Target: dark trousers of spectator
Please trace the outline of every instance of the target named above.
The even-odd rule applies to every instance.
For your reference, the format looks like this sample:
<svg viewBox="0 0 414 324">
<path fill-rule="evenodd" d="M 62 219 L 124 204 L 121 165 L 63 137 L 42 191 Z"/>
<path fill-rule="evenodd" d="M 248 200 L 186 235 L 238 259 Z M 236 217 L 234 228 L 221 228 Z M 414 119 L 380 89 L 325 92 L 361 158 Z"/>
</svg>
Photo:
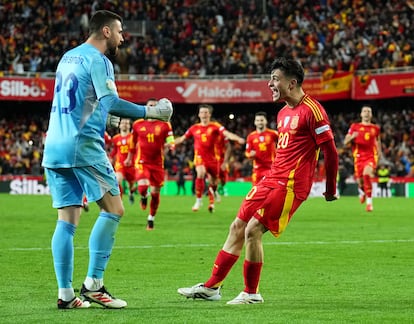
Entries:
<svg viewBox="0 0 414 324">
<path fill-rule="evenodd" d="M 180 195 L 182 189 L 184 195 L 186 195 L 186 193 L 185 182 L 183 182 L 177 181 L 177 195 Z"/>
<path fill-rule="evenodd" d="M 381 197 L 388 197 L 388 183 L 384 182 L 383 183 L 379 183 L 379 185 Z M 385 196 L 384 194 L 385 191 Z"/>
</svg>

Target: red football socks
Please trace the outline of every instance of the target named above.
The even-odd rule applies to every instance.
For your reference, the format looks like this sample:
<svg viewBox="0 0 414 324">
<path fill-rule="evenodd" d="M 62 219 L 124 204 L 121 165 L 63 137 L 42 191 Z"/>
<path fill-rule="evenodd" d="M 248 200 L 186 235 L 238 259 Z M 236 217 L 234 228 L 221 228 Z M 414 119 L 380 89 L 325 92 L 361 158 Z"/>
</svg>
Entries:
<svg viewBox="0 0 414 324">
<path fill-rule="evenodd" d="M 365 194 L 367 198 L 371 198 L 372 196 L 372 184 L 371 177 L 368 175 L 364 175 L 363 177 L 364 181 L 363 185 Z"/>
<path fill-rule="evenodd" d="M 221 249 L 218 254 L 214 263 L 211 276 L 209 280 L 205 282 L 204 286 L 211 288 L 215 288 L 220 286 L 231 269 L 237 260 L 238 260 L 239 256 L 228 253 Z"/>
<path fill-rule="evenodd" d="M 200 178 L 196 178 L 195 186 L 196 196 L 197 198 L 201 198 L 205 189 L 205 183 L 204 179 Z"/>
<path fill-rule="evenodd" d="M 151 193 L 150 211 L 150 215 L 155 216 L 160 202 L 160 193 L 156 192 L 158 193 Z"/>
<path fill-rule="evenodd" d="M 245 287 L 244 291 L 250 294 L 255 294 L 258 292 L 258 288 L 260 277 L 261 272 L 263 264 L 262 262 L 251 262 L 245 259 L 244 264 L 244 277 Z"/>
</svg>

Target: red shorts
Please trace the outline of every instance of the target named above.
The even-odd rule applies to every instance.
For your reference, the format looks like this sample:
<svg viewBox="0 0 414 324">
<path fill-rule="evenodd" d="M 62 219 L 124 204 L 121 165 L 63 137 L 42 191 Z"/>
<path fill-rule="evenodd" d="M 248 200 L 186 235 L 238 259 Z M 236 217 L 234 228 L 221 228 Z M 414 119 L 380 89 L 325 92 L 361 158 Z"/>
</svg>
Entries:
<svg viewBox="0 0 414 324">
<path fill-rule="evenodd" d="M 214 178 L 218 178 L 219 174 L 219 171 L 220 167 L 218 161 L 204 161 L 201 156 L 195 156 L 194 160 L 194 164 L 196 167 L 199 166 L 203 165 L 206 169 L 206 171 L 210 176 Z"/>
<path fill-rule="evenodd" d="M 157 166 L 146 164 L 138 164 L 136 168 L 136 180 L 138 181 L 144 179 L 150 180 L 149 181 L 151 186 L 157 187 L 161 188 L 164 184 L 165 174 L 164 168 Z"/>
<path fill-rule="evenodd" d="M 252 184 L 255 185 L 270 171 L 270 168 L 256 168 L 258 169 L 253 169 L 252 176 Z"/>
<path fill-rule="evenodd" d="M 122 165 L 118 164 L 116 164 L 115 167 L 115 171 L 122 174 L 124 179 L 129 183 L 131 183 L 135 181 L 135 169 L 133 166 L 129 167 L 126 167 Z"/>
<path fill-rule="evenodd" d="M 271 188 L 259 185 L 252 188 L 245 198 L 239 210 L 237 217 L 247 223 L 253 216 L 261 223 L 277 238 L 285 229 L 294 213 L 304 200 L 297 199 L 292 189 L 289 189 L 283 186 L 278 186 L 275 188 Z"/>
<path fill-rule="evenodd" d="M 372 158 L 364 159 L 356 159 L 354 162 L 354 174 L 355 178 L 362 178 L 363 176 L 363 171 L 366 166 L 371 166 L 375 173 L 375 171 L 377 167 L 377 162 L 373 156 Z"/>
</svg>

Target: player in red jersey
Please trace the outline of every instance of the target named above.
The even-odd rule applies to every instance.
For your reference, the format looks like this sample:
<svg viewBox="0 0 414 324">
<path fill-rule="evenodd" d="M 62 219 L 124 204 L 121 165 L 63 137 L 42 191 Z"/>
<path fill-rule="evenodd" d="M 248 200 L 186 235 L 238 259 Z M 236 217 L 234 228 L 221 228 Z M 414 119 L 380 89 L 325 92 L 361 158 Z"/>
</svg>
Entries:
<svg viewBox="0 0 414 324">
<path fill-rule="evenodd" d="M 263 263 L 263 250 L 262 237 L 265 232 L 270 231 L 276 238 L 284 231 L 295 211 L 307 198 L 310 192 L 319 151 L 323 151 L 326 168 L 326 190 L 324 194 L 326 202 L 336 200 L 336 178 L 338 167 L 338 157 L 333 135 L 327 115 L 320 103 L 303 91 L 304 70 L 296 60 L 282 58 L 278 58 L 271 64 L 271 77 L 268 84 L 272 92 L 274 102 L 284 101 L 285 105 L 278 113 L 277 122 L 278 138 L 276 156 L 269 173 L 247 194 L 230 229 L 227 239 L 216 257 L 210 278 L 203 283 L 187 288 L 179 288 L 178 293 L 189 298 L 200 298 L 210 300 L 221 300 L 220 288 L 225 278 L 239 257 L 245 244 L 244 277 L 245 289 L 236 297 L 227 304 L 247 304 L 260 303 L 264 301 L 258 290 L 259 281 Z"/>
<path fill-rule="evenodd" d="M 164 151 L 166 146 L 169 149 L 174 149 L 174 139 L 172 127 L 170 123 L 161 121 L 148 119 L 149 120 L 139 119 L 134 122 L 132 128 L 131 154 L 134 154 L 135 178 L 138 184 L 138 191 L 141 196 L 141 207 L 144 211 L 147 207 L 148 199 L 148 188 L 150 188 L 150 193 L 151 197 L 149 214 L 147 218 L 147 230 L 153 230 L 155 217 L 160 203 L 160 191 L 164 183 L 165 174 L 164 167 Z M 157 100 L 153 98 L 147 100 L 146 107 L 152 107 L 157 104 Z"/>
<path fill-rule="evenodd" d="M 361 122 L 357 123 L 352 123 L 344 140 L 344 144 L 347 145 L 351 143 L 354 162 L 354 174 L 359 186 L 360 198 L 360 202 L 363 203 L 366 201 L 366 211 L 370 212 L 373 211 L 372 190 L 372 179 L 375 175 L 377 166 L 381 153 L 380 127 L 372 123 L 372 108 L 366 105 L 362 107 L 360 115 L 361 117 Z"/>
<path fill-rule="evenodd" d="M 195 185 L 196 197 L 196 201 L 191 210 L 198 211 L 202 204 L 202 197 L 205 187 L 205 179 L 208 175 L 209 185 L 209 204 L 208 208 L 211 213 L 214 209 L 214 194 L 217 190 L 219 171 L 219 165 L 216 152 L 216 144 L 220 141 L 220 136 L 224 136 L 231 140 L 244 144 L 245 140 L 239 136 L 227 130 L 220 123 L 211 121 L 213 106 L 206 104 L 200 104 L 198 116 L 200 120 L 200 123 L 195 124 L 188 129 L 185 134 L 175 139 L 175 144 L 178 145 L 185 141 L 186 139 L 193 138 L 194 142 L 194 162 L 196 170 L 196 181 Z"/>
<path fill-rule="evenodd" d="M 256 185 L 259 180 L 269 171 L 275 157 L 276 153 L 277 131 L 267 128 L 267 114 L 264 112 L 256 112 L 254 123 L 256 127 L 256 130 L 250 133 L 247 138 L 245 154 L 247 158 L 251 159 L 253 161 L 252 180 L 252 184 Z"/>
<path fill-rule="evenodd" d="M 221 134 L 216 144 L 216 155 L 218 162 L 219 166 L 218 183 L 218 187 L 214 194 L 215 202 L 221 202 L 221 197 L 220 192 L 224 194 L 224 187 L 227 181 L 229 170 L 229 160 L 231 153 L 231 145 L 229 140 L 225 136 Z"/>
<path fill-rule="evenodd" d="M 122 184 L 125 179 L 129 186 L 129 200 L 131 204 L 134 202 L 134 196 L 133 191 L 135 180 L 135 170 L 133 165 L 128 157 L 130 143 L 132 139 L 131 128 L 131 120 L 127 118 L 121 118 L 120 122 L 119 127 L 120 132 L 112 137 L 112 149 L 110 153 L 110 157 L 114 168 L 121 193 L 121 195 L 125 192 Z"/>
</svg>

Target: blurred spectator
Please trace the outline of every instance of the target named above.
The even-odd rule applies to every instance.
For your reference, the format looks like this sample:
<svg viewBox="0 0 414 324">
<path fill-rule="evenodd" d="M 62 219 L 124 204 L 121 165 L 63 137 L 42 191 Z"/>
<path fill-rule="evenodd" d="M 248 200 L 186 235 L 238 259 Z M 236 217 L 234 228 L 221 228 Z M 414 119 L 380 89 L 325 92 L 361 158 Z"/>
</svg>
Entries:
<svg viewBox="0 0 414 324">
<path fill-rule="evenodd" d="M 411 24 L 414 18 L 414 9 L 411 2 L 394 0 L 382 1 L 375 0 L 359 1 L 321 1 L 301 0 L 296 2 L 275 0 L 270 1 L 248 0 L 211 0 L 197 1 L 193 0 L 139 1 L 109 2 L 97 0 L 92 2 L 84 0 L 44 1 L 14 1 L 0 0 L 0 70 L 21 74 L 22 66 L 13 63 L 18 56 L 25 71 L 43 72 L 53 71 L 60 55 L 83 41 L 88 33 L 89 18 L 96 10 L 105 9 L 115 11 L 125 18 L 125 45 L 127 57 L 119 58 L 120 73 L 131 73 L 155 75 L 172 75 L 183 78 L 195 76 L 226 74 L 267 74 L 269 65 L 277 52 L 300 60 L 309 72 L 345 71 L 413 66 L 414 45 Z"/>
</svg>

